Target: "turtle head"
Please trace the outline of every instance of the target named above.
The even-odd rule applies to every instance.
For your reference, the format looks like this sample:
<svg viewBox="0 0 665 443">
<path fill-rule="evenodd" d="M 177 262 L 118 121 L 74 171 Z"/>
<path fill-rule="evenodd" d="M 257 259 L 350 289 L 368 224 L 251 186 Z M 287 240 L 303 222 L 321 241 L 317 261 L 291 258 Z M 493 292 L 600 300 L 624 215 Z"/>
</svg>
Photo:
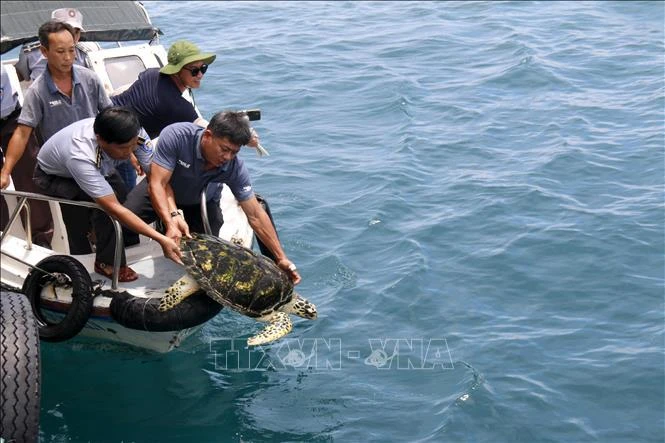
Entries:
<svg viewBox="0 0 665 443">
<path fill-rule="evenodd" d="M 293 314 L 308 319 L 312 320 L 316 319 L 318 315 L 317 310 L 315 305 L 304 298 L 294 291 L 292 301 L 290 304 L 289 309 Z"/>
</svg>

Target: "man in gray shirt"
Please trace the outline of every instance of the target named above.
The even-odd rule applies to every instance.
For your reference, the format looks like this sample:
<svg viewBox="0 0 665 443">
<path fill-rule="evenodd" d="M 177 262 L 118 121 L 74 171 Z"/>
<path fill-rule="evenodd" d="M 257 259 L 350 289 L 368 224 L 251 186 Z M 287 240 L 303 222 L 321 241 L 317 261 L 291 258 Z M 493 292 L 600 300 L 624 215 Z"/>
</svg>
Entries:
<svg viewBox="0 0 665 443">
<path fill-rule="evenodd" d="M 96 272 L 107 277 L 112 278 L 115 246 L 115 237 L 113 225 L 107 214 L 115 218 L 133 231 L 151 238 L 160 243 L 165 256 L 179 263 L 180 251 L 177 243 L 149 226 L 123 205 L 126 195 L 124 184 L 114 168 L 127 161 L 133 152 L 148 174 L 153 151 L 139 135 L 142 131 L 137 116 L 130 110 L 120 107 L 105 108 L 96 118 L 83 119 L 64 128 L 48 140 L 42 147 L 38 155 L 34 179 L 36 185 L 44 194 L 73 200 L 94 201 L 106 211 L 93 210 L 92 221 L 96 236 L 96 257 L 94 268 Z M 85 208 L 69 205 L 62 205 L 63 216 L 70 239 L 70 249 L 81 249 L 80 233 L 86 222 Z M 118 280 L 124 282 L 136 280 L 139 275 L 126 265 L 126 259 L 123 247 Z M 80 252 L 70 251 L 75 254 Z"/>
<path fill-rule="evenodd" d="M 22 167 L 13 170 L 22 157 L 32 136 L 37 135 L 38 146 L 43 144 L 57 131 L 74 122 L 85 118 L 94 117 L 98 112 L 112 104 L 99 78 L 93 71 L 74 64 L 75 53 L 74 32 L 70 25 L 62 22 L 51 21 L 42 25 L 39 30 L 42 54 L 47 58 L 47 69 L 31 85 L 26 92 L 23 107 L 17 121 L 17 126 L 9 142 L 5 156 L 5 162 L 0 173 L 0 189 L 5 189 L 9 184 L 11 174 L 18 190 L 32 192 L 38 192 L 32 183 L 22 183 L 21 177 L 31 177 L 35 164 L 36 152 L 30 152 L 29 161 L 24 161 Z M 51 219 L 47 204 L 43 218 Z M 39 202 L 31 201 L 31 209 L 37 207 Z M 34 234 L 39 234 L 38 229 L 33 229 Z"/>
</svg>

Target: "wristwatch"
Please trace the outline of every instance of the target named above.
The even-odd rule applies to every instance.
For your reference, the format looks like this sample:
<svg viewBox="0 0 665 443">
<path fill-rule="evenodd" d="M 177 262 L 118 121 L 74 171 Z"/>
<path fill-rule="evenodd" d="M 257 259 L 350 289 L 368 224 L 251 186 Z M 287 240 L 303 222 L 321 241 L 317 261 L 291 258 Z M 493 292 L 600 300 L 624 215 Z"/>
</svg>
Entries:
<svg viewBox="0 0 665 443">
<path fill-rule="evenodd" d="M 178 215 L 183 216 L 183 211 L 179 209 L 172 211 L 170 214 L 172 218 L 174 218 L 178 216 Z"/>
</svg>

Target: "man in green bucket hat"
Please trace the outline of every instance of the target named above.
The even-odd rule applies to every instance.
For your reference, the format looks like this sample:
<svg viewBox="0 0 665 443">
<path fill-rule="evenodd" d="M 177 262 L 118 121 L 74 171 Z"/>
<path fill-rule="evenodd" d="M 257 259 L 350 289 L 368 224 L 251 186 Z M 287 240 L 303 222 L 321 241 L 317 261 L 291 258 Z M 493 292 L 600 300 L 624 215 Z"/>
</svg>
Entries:
<svg viewBox="0 0 665 443">
<path fill-rule="evenodd" d="M 193 122 L 201 117 L 195 107 L 190 90 L 200 88 L 202 80 L 209 66 L 215 59 L 217 55 L 202 52 L 195 43 L 184 40 L 173 42 L 168 52 L 168 63 L 160 69 L 156 68 L 148 69 L 141 73 L 138 78 L 127 90 L 120 94 L 112 97 L 114 105 L 127 107 L 133 110 L 138 114 L 140 122 L 151 138 L 157 137 L 163 128 L 173 123 L 180 122 Z M 191 99 L 186 98 L 188 92 Z"/>
<path fill-rule="evenodd" d="M 209 53 L 202 53 L 195 44 L 185 40 L 181 40 L 174 43 L 169 49 L 167 58 L 168 64 L 160 69 L 160 72 L 164 74 L 176 74 L 180 72 L 184 66 L 197 62 L 208 65 L 215 61 L 216 55 Z"/>
<path fill-rule="evenodd" d="M 206 123 L 195 107 L 192 90 L 200 87 L 203 78 L 209 66 L 216 58 L 215 54 L 201 52 L 198 46 L 190 41 L 182 40 L 173 43 L 168 51 L 167 64 L 160 69 L 156 68 L 150 68 L 141 73 L 136 81 L 126 90 L 120 94 L 110 97 L 114 105 L 130 108 L 138 115 L 141 124 L 151 138 L 157 137 L 163 128 L 173 123 L 182 122 L 194 122 L 200 119 L 202 126 Z M 132 161 L 137 171 L 129 164 L 119 166 L 118 170 L 129 191 L 136 185 L 137 172 L 142 173 L 136 162 Z M 135 241 L 130 239 L 129 244 Z"/>
<path fill-rule="evenodd" d="M 202 52 L 196 44 L 184 39 L 173 43 L 169 49 L 167 59 L 168 63 L 161 68 L 150 68 L 141 73 L 136 81 L 123 93 L 110 97 L 115 105 L 130 108 L 138 115 L 141 124 L 151 138 L 157 137 L 165 127 L 174 123 L 183 122 L 195 123 L 205 128 L 208 124 L 195 107 L 191 90 L 198 88 L 209 66 L 216 58 L 215 54 Z M 136 172 L 127 163 L 116 168 L 127 186 L 128 193 L 136 184 Z M 207 191 L 208 201 L 220 202 L 222 187 L 211 186 Z M 258 134 L 252 128 L 252 137 L 247 146 L 259 149 L 260 143 Z M 125 236 L 125 245 L 131 245 L 138 242 L 138 236 L 128 232 Z M 140 167 L 137 167 L 137 172 L 141 173 Z"/>
</svg>

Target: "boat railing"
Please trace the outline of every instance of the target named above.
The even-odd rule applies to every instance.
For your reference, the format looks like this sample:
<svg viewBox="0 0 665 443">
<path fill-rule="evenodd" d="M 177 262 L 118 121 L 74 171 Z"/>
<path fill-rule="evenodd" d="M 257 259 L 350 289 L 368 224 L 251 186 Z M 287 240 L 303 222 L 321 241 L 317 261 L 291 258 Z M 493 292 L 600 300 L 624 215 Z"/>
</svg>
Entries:
<svg viewBox="0 0 665 443">
<path fill-rule="evenodd" d="M 17 204 L 9 218 L 7 225 L 0 235 L 0 245 L 4 242 L 6 236 L 16 221 L 21 210 L 26 211 L 25 224 L 27 251 L 32 249 L 31 227 L 29 199 L 86 207 L 101 210 L 111 219 L 114 228 L 116 244 L 115 245 L 112 281 L 111 290 L 118 290 L 119 270 L 123 244 L 123 239 L 122 228 L 119 221 L 109 214 L 104 211 L 97 203 L 72 200 L 35 193 L 5 189 L 0 191 L 0 195 L 17 197 Z M 201 213 L 205 234 L 211 234 L 211 229 L 208 218 L 206 194 L 205 188 L 201 194 L 200 201 Z M 13 256 L 3 252 L 7 256 L 29 267 L 33 267 L 33 265 Z"/>
<path fill-rule="evenodd" d="M 212 233 L 211 227 L 209 223 L 207 208 L 207 197 L 205 187 L 200 196 L 200 207 L 203 226 L 205 233 L 209 235 Z"/>
<path fill-rule="evenodd" d="M 7 234 L 13 226 L 22 210 L 26 211 L 25 224 L 27 250 L 31 250 L 32 246 L 30 214 L 30 209 L 28 204 L 28 200 L 38 200 L 91 208 L 100 210 L 106 213 L 111 220 L 114 228 L 116 244 L 115 244 L 112 280 L 111 290 L 118 290 L 119 270 L 123 244 L 123 240 L 122 229 L 119 221 L 106 212 L 97 204 L 92 202 L 78 201 L 44 195 L 42 194 L 11 190 L 5 190 L 0 191 L 0 195 L 7 196 L 12 196 L 17 198 L 17 204 L 9 218 L 7 225 L 0 235 L 0 245 L 4 242 Z M 32 268 L 34 265 L 26 262 L 3 251 L 3 254 Z"/>
</svg>

